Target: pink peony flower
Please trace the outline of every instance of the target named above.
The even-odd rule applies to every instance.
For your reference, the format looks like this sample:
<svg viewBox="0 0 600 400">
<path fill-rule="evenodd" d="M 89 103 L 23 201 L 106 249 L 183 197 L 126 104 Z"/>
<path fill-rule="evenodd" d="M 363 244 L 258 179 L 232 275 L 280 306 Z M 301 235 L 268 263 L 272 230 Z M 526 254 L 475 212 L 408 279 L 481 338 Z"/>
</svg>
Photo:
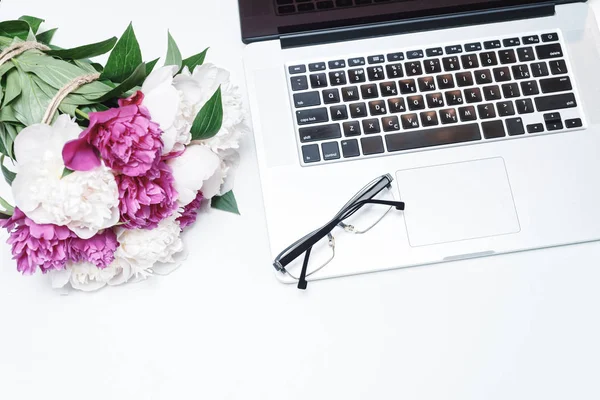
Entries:
<svg viewBox="0 0 600 400">
<path fill-rule="evenodd" d="M 105 164 L 116 172 L 135 177 L 143 175 L 159 162 L 164 144 L 161 138 L 162 132 L 158 124 L 151 121 L 147 108 L 141 105 L 143 94 L 139 92 L 130 98 L 118 100 L 120 107 L 101 112 L 90 113 L 90 123 L 88 128 L 82 132 L 79 139 L 67 143 L 63 150 L 63 159 L 67 168 L 79 171 L 87 171 L 100 164 L 99 156 L 104 160 Z"/>
<path fill-rule="evenodd" d="M 69 253 L 69 239 L 75 236 L 68 228 L 49 224 L 43 225 L 38 225 L 30 219 L 19 209 L 15 208 L 13 216 L 9 220 L 0 221 L 0 227 L 5 228 L 9 231 L 9 238 L 6 242 L 12 246 L 13 259 L 17 261 L 17 270 L 25 275 L 31 275 L 35 273 L 38 267 L 45 273 L 51 270 L 61 270 L 65 268 Z"/>
<path fill-rule="evenodd" d="M 112 230 L 107 229 L 91 238 L 86 240 L 76 237 L 71 240 L 70 244 L 69 259 L 75 262 L 86 262 L 91 263 L 102 269 L 108 267 L 114 260 L 116 250 L 119 246 L 116 235 Z"/>
<path fill-rule="evenodd" d="M 182 231 L 186 228 L 192 225 L 196 222 L 197 216 L 203 200 L 204 198 L 202 193 L 198 192 L 197 196 L 192 202 L 185 206 L 183 211 L 181 215 L 177 220 L 180 224 L 181 229 Z"/>
<path fill-rule="evenodd" d="M 178 195 L 174 187 L 174 180 L 171 168 L 163 161 L 142 176 L 134 177 L 123 175 L 116 176 L 119 192 L 121 221 L 126 229 L 153 229 L 157 227 L 159 222 L 171 216 L 177 208 L 177 201 Z"/>
</svg>

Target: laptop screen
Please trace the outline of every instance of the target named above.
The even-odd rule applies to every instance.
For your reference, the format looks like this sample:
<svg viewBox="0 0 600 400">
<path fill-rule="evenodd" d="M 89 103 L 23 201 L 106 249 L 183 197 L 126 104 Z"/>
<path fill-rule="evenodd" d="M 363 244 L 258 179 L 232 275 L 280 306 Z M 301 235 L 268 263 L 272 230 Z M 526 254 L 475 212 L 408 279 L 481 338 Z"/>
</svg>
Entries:
<svg viewBox="0 0 600 400">
<path fill-rule="evenodd" d="M 373 23 L 378 23 L 431 16 L 537 3 L 548 3 L 548 0 L 239 0 L 243 42 L 250 42 L 260 40 L 276 39 L 282 35 L 295 33 Z"/>
</svg>

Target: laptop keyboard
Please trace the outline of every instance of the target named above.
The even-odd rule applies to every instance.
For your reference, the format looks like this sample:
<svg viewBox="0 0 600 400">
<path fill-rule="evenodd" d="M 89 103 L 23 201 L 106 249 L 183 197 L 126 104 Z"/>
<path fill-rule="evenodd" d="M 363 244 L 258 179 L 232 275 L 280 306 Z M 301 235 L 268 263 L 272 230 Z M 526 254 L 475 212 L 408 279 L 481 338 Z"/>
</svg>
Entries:
<svg viewBox="0 0 600 400">
<path fill-rule="evenodd" d="M 403 1 L 410 1 L 408 0 L 275 0 L 275 4 L 277 11 L 277 13 L 281 15 L 315 11 L 321 11 L 339 8 L 351 7 L 385 3 L 389 3 Z"/>
<path fill-rule="evenodd" d="M 302 164 L 307 165 L 378 156 L 441 146 L 484 142 L 568 131 L 584 127 L 584 120 L 559 31 L 424 48 L 293 63 L 286 66 Z"/>
</svg>

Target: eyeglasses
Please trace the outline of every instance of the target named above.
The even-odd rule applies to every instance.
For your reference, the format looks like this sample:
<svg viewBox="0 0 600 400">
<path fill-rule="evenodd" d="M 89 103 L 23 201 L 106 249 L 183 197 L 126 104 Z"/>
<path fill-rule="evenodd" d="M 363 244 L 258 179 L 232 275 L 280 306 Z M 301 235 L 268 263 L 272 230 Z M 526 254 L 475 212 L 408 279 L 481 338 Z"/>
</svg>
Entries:
<svg viewBox="0 0 600 400">
<path fill-rule="evenodd" d="M 277 256 L 273 264 L 274 268 L 278 271 L 285 274 L 298 281 L 298 288 L 303 290 L 307 288 L 306 278 L 321 270 L 335 258 L 335 239 L 332 233 L 336 227 L 340 227 L 346 232 L 356 234 L 365 234 L 377 225 L 394 208 L 401 211 L 405 209 L 405 203 L 381 198 L 386 192 L 391 195 L 391 184 L 393 180 L 392 175 L 386 174 L 372 181 L 351 198 L 329 222 L 298 240 L 289 246 Z M 379 215 L 363 229 L 359 229 L 353 225 L 344 222 L 361 210 L 368 204 L 379 206 L 387 206 L 385 213 Z M 289 266 L 303 254 L 304 258 L 299 276 L 291 272 Z M 314 268 L 309 271 L 309 263 L 311 252 L 318 248 L 320 260 L 313 261 Z"/>
</svg>

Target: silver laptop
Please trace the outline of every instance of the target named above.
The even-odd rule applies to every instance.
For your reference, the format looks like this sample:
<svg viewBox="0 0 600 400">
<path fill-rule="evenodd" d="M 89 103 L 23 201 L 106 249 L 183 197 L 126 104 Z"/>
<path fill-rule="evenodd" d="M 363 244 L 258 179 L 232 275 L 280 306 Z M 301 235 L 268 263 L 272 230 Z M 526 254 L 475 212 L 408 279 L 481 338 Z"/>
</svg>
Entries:
<svg viewBox="0 0 600 400">
<path fill-rule="evenodd" d="M 377 1 L 365 0 L 240 0 L 242 34 L 247 45 L 244 60 L 272 256 L 326 223 L 365 183 L 388 173 L 393 179 L 389 196 L 406 204 L 405 211 L 392 210 L 364 235 L 349 234 L 339 227 L 334 230 L 335 244 L 314 250 L 327 266 L 313 271 L 308 280 L 313 280 L 600 240 L 600 35 L 594 14 L 586 2 L 521 0 L 511 1 L 464 0 Z M 281 282 L 294 283 L 293 274 L 274 271 Z M 287 270 L 299 272 L 303 262 L 300 256 Z M 379 220 L 376 207 L 365 211 L 365 216 Z"/>
</svg>

